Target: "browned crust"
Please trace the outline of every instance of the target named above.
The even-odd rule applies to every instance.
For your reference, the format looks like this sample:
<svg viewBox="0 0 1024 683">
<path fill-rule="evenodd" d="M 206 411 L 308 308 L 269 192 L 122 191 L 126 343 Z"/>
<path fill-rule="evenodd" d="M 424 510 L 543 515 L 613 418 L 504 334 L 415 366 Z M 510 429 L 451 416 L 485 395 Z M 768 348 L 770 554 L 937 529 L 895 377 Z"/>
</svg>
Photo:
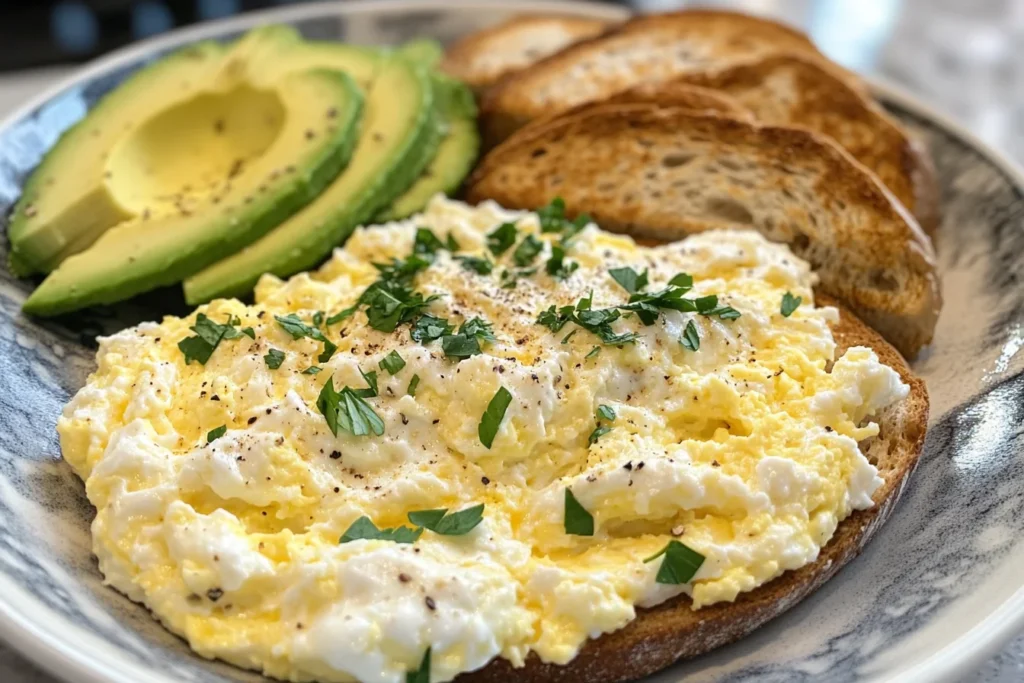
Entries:
<svg viewBox="0 0 1024 683">
<path fill-rule="evenodd" d="M 856 88 L 864 87 L 856 76 L 828 60 L 806 35 L 793 28 L 777 22 L 736 12 L 705 9 L 689 9 L 671 13 L 637 16 L 596 37 L 580 41 L 537 62 L 528 68 L 511 73 L 489 89 L 481 104 L 481 128 L 486 148 L 492 147 L 534 118 L 559 112 L 580 103 L 546 103 L 542 106 L 530 100 L 537 79 L 545 74 L 557 73 L 592 51 L 598 51 L 608 42 L 622 37 L 652 31 L 676 30 L 681 37 L 699 37 L 711 28 L 718 28 L 725 36 L 717 47 L 721 53 L 712 57 L 717 64 L 726 64 L 776 52 L 797 52 L 820 61 L 823 66 Z M 596 99 L 604 99 L 620 91 L 639 84 L 644 78 L 601 93 Z"/>
<path fill-rule="evenodd" d="M 508 74 L 523 68 L 522 64 L 508 65 L 495 69 L 482 68 L 478 62 L 478 57 L 488 52 L 492 41 L 505 35 L 557 24 L 571 36 L 569 41 L 541 54 L 536 54 L 535 62 L 551 53 L 578 41 L 596 36 L 605 31 L 611 24 L 606 21 L 582 16 L 552 14 L 534 15 L 527 14 L 514 17 L 497 25 L 467 35 L 447 48 L 440 66 L 442 71 L 463 81 L 479 94 Z"/>
<path fill-rule="evenodd" d="M 878 417 L 881 434 L 865 446 L 868 457 L 877 460 L 885 484 L 874 494 L 875 508 L 856 512 L 842 522 L 815 562 L 795 571 L 789 571 L 773 581 L 747 593 L 742 593 L 735 602 L 716 604 L 693 611 L 688 596 L 681 596 L 654 608 L 638 610 L 636 619 L 620 630 L 587 642 L 577 657 L 564 666 L 545 664 L 532 654 L 523 668 L 515 669 L 504 659 L 496 659 L 480 670 L 457 677 L 458 683 L 581 683 L 616 683 L 638 679 L 670 666 L 677 661 L 702 654 L 741 638 L 791 608 L 826 582 L 859 553 L 894 510 L 916 466 L 925 438 L 929 407 L 927 388 L 912 372 L 898 352 L 852 314 L 840 306 L 840 321 L 832 328 L 838 345 L 837 356 L 851 346 L 868 346 L 910 386 L 910 394 L 901 404 L 888 408 Z M 838 306 L 837 302 L 819 294 L 817 304 Z"/>
<path fill-rule="evenodd" d="M 856 159 L 877 175 L 883 183 L 914 215 L 927 234 L 932 235 L 937 225 L 939 207 L 933 172 L 927 152 L 907 131 L 868 96 L 821 66 L 819 62 L 800 54 L 778 54 L 754 61 L 694 74 L 685 74 L 672 81 L 716 90 L 732 97 L 763 124 L 804 126 L 833 138 Z M 783 102 L 770 83 L 773 76 L 787 71 L 794 79 L 794 99 Z"/>
</svg>

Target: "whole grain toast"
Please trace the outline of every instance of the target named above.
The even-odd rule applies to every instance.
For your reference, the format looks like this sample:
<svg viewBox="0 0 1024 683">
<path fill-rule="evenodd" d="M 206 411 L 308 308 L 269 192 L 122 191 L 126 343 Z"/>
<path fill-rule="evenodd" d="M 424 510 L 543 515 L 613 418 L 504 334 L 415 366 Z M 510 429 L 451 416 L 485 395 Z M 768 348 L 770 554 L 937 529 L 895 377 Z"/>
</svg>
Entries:
<svg viewBox="0 0 1024 683">
<path fill-rule="evenodd" d="M 873 176 L 831 140 L 804 129 L 764 126 L 725 117 L 646 105 L 603 105 L 522 133 L 501 147 L 498 161 L 485 161 L 466 185 L 469 202 L 493 199 L 507 208 L 531 209 L 562 196 L 569 216 L 587 212 L 604 228 L 666 242 L 709 228 L 740 227 L 756 229 L 773 241 L 788 243 L 797 255 L 809 261 L 820 276 L 821 290 L 841 300 L 909 358 L 932 339 L 941 301 L 931 240 Z"/>
<path fill-rule="evenodd" d="M 598 35 L 608 28 L 608 22 L 591 18 L 562 15 L 522 15 L 497 25 L 469 35 L 448 48 L 441 65 L 442 70 L 465 83 L 479 94 L 508 74 L 523 68 L 578 41 Z"/>
<path fill-rule="evenodd" d="M 486 146 L 493 146 L 533 119 L 564 111 L 582 103 L 601 100 L 643 82 L 666 80 L 685 74 L 780 53 L 799 53 L 820 61 L 825 68 L 850 81 L 852 87 L 861 87 L 856 77 L 826 59 L 807 37 L 796 30 L 768 20 L 732 12 L 709 10 L 684 10 L 675 13 L 638 16 L 595 38 L 578 42 L 504 79 L 488 91 L 481 104 L 481 124 Z"/>
<path fill-rule="evenodd" d="M 752 591 L 743 593 L 732 603 L 718 603 L 694 611 L 685 594 L 650 609 L 638 609 L 636 619 L 620 630 L 587 642 L 578 655 L 564 666 L 543 663 L 532 654 L 523 668 L 515 669 L 504 659 L 494 660 L 481 670 L 457 676 L 457 683 L 550 683 L 559 682 L 616 683 L 638 679 L 670 666 L 678 660 L 702 654 L 741 638 L 789 609 L 825 583 L 858 554 L 891 515 L 914 470 L 924 444 L 929 408 L 928 394 L 923 381 L 915 377 L 899 353 L 882 338 L 834 300 L 824 295 L 816 297 L 818 305 L 839 306 L 840 320 L 832 329 L 837 345 L 837 357 L 853 345 L 871 347 L 883 363 L 896 370 L 911 389 L 908 397 L 874 417 L 881 429 L 878 436 L 860 445 L 868 458 L 878 469 L 884 483 L 873 495 L 874 507 L 856 512 L 840 523 L 835 533 L 813 563 L 787 573 Z"/>
<path fill-rule="evenodd" d="M 937 185 L 930 159 L 917 142 L 874 101 L 824 68 L 817 62 L 799 54 L 777 54 L 749 62 L 682 76 L 662 84 L 645 84 L 643 95 L 646 101 L 657 101 L 657 87 L 666 88 L 667 105 L 672 106 L 671 93 L 680 83 L 709 88 L 730 97 L 763 124 L 805 127 L 828 136 L 837 142 L 861 163 L 877 175 L 883 183 L 915 216 L 926 233 L 933 234 L 939 218 Z"/>
</svg>

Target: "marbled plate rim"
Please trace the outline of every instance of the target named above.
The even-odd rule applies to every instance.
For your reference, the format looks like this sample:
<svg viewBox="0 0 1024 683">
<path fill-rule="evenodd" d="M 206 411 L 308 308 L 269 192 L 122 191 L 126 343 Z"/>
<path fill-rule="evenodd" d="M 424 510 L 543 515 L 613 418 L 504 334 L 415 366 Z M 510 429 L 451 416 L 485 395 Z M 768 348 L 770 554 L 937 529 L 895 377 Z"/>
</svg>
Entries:
<svg viewBox="0 0 1024 683">
<path fill-rule="evenodd" d="M 313 4 L 265 10 L 182 29 L 123 48 L 86 65 L 33 98 L 0 121 L 0 131 L 8 128 L 68 89 L 114 71 L 123 64 L 194 41 L 245 30 L 259 24 L 365 14 L 399 14 L 412 11 L 494 8 L 495 2 L 487 0 L 351 0 L 347 2 Z M 0 590 L 0 639 L 48 672 L 64 680 L 86 683 L 140 683 L 131 673 L 141 671 L 139 665 L 113 666 L 61 637 L 60 622 L 44 616 L 40 621 L 30 620 L 13 608 L 8 592 Z M 898 677 L 898 681 L 954 682 L 971 673 L 1024 629 L 1024 582 L 1007 601 L 991 612 L 984 621 Z M 875 96 L 935 125 L 978 153 L 1024 193 L 1024 168 L 982 141 L 968 129 L 894 83 L 878 77 L 866 78 Z M 503 12 L 567 13 L 615 20 L 629 15 L 625 9 L 599 3 L 562 0 L 514 0 L 500 5 Z M 10 583 L 18 598 L 32 600 L 5 576 L 0 576 L 0 584 Z"/>
</svg>

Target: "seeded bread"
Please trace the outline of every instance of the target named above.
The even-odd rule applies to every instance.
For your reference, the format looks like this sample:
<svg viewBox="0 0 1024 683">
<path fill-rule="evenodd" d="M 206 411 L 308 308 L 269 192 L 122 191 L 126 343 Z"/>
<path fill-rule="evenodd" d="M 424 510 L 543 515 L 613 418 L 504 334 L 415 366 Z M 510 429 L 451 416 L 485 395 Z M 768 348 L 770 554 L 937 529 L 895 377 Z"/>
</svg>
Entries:
<svg viewBox="0 0 1024 683">
<path fill-rule="evenodd" d="M 591 18 L 554 15 L 526 15 L 517 17 L 496 26 L 469 35 L 448 48 L 441 66 L 442 70 L 469 85 L 476 93 L 481 93 L 509 73 L 519 70 L 578 41 L 598 35 L 608 27 L 608 22 Z"/>
<path fill-rule="evenodd" d="M 668 14 L 639 16 L 600 36 L 577 43 L 505 78 L 487 93 L 481 104 L 481 125 L 487 147 L 493 146 L 533 119 L 564 111 L 582 103 L 602 100 L 642 82 L 667 80 L 684 74 L 781 53 L 799 53 L 820 61 L 825 68 L 854 83 L 859 83 L 855 77 L 827 60 L 803 33 L 777 23 L 737 13 L 707 10 L 685 10 Z"/>
<path fill-rule="evenodd" d="M 932 339 L 941 301 L 931 242 L 907 211 L 886 192 L 879 181 L 833 142 L 808 130 L 765 126 L 719 116 L 646 105 L 604 105 L 519 134 L 500 149 L 500 159 L 485 161 L 466 185 L 469 202 L 492 199 L 509 208 L 529 209 L 544 205 L 557 196 L 563 197 L 569 216 L 589 212 L 603 228 L 667 242 L 701 230 L 725 227 L 755 228 L 774 241 L 787 243 L 819 273 L 823 291 L 840 299 L 909 358 Z"/>
<path fill-rule="evenodd" d="M 798 54 L 779 54 L 750 62 L 683 76 L 662 84 L 647 84 L 644 95 L 648 101 L 658 101 L 657 88 L 665 87 L 668 106 L 672 106 L 673 91 L 681 84 L 708 88 L 728 96 L 763 124 L 806 127 L 831 137 L 860 162 L 876 174 L 883 183 L 915 216 L 928 234 L 933 233 L 938 221 L 938 196 L 934 172 L 927 155 L 905 130 L 872 100 L 831 73 L 815 61 Z"/>
<path fill-rule="evenodd" d="M 617 683 L 638 679 L 667 667 L 681 659 L 697 656 L 739 639 L 788 610 L 825 583 L 859 553 L 892 513 L 916 465 L 924 443 L 930 404 L 924 382 L 915 377 L 899 353 L 853 315 L 840 306 L 840 322 L 832 328 L 838 346 L 837 356 L 853 345 L 872 347 L 883 363 L 898 371 L 911 390 L 907 398 L 873 418 L 880 424 L 880 435 L 860 445 L 868 458 L 877 466 L 884 483 L 874 495 L 874 508 L 856 512 L 842 522 L 815 562 L 795 571 L 789 571 L 773 581 L 750 592 L 741 593 L 735 602 L 714 604 L 694 611 L 687 596 L 681 596 L 654 608 L 638 610 L 636 619 L 620 630 L 589 641 L 575 659 L 564 666 L 548 665 L 531 655 L 522 669 L 513 669 L 505 659 L 495 660 L 483 669 L 457 677 L 457 683 L 554 683 L 558 682 Z M 818 296 L 816 304 L 838 306 L 837 302 L 825 296 Z"/>
</svg>

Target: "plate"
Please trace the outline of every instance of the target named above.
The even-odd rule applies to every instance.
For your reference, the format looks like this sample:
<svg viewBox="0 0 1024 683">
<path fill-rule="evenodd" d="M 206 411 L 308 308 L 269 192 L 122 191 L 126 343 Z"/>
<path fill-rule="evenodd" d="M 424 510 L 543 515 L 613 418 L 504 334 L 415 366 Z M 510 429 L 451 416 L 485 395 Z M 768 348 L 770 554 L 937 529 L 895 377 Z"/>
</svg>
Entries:
<svg viewBox="0 0 1024 683">
<path fill-rule="evenodd" d="M 934 345 L 914 364 L 932 392 L 932 416 L 926 451 L 898 511 L 861 556 L 813 596 L 745 640 L 654 676 L 654 682 L 818 680 L 951 681 L 970 673 L 1024 626 L 1024 352 L 1024 175 L 969 134 L 892 87 L 876 83 L 876 91 L 892 112 L 924 137 L 934 156 L 943 193 L 944 222 L 937 238 L 945 302 Z M 31 284 L 0 274 L 0 636 L 52 673 L 77 683 L 178 683 L 260 681 L 260 676 L 193 656 L 183 642 L 160 627 L 146 610 L 104 586 L 90 551 L 89 524 L 93 514 L 80 482 L 61 460 L 54 424 L 64 403 L 83 383 L 94 364 L 95 336 L 186 308 L 174 290 L 158 291 L 132 303 L 49 321 L 30 320 L 18 313 Z M 447 40 L 519 12 L 568 12 L 614 18 L 622 11 L 608 6 L 541 2 L 441 2 L 324 4 L 266 12 L 177 32 L 117 53 L 90 66 L 20 110 L 0 125 L 0 210 L 6 215 L 27 173 L 60 133 L 130 72 L 181 43 L 209 37 L 230 38 L 257 24 L 281 22 L 295 25 L 309 37 L 387 44 L 422 35 Z"/>
</svg>

